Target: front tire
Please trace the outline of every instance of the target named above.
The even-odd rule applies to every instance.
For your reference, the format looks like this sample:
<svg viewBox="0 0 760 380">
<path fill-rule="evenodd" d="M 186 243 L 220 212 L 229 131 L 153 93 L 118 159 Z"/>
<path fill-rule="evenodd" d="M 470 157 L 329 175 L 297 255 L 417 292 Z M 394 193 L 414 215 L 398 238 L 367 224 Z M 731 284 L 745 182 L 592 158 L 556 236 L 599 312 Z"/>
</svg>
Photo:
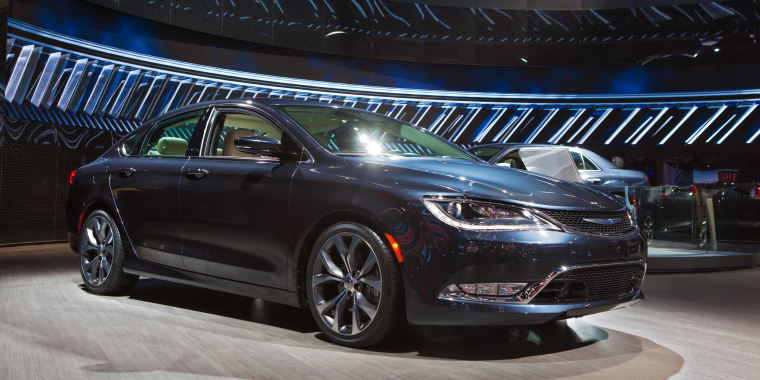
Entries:
<svg viewBox="0 0 760 380">
<path fill-rule="evenodd" d="M 79 243 L 80 272 L 86 288 L 90 292 L 103 295 L 123 293 L 134 287 L 140 276 L 125 273 L 122 266 L 124 258 L 122 242 L 118 228 L 109 214 L 101 210 L 96 210 L 90 214 L 86 220 L 80 233 Z"/>
<path fill-rule="evenodd" d="M 325 230 L 317 240 L 313 249 L 308 264 L 307 282 L 308 302 L 313 315 L 321 330 L 333 341 L 342 345 L 354 347 L 366 347 L 387 342 L 400 335 L 406 325 L 405 311 L 403 297 L 403 285 L 395 258 L 385 242 L 373 231 L 365 226 L 356 223 L 347 222 L 334 225 Z"/>
</svg>

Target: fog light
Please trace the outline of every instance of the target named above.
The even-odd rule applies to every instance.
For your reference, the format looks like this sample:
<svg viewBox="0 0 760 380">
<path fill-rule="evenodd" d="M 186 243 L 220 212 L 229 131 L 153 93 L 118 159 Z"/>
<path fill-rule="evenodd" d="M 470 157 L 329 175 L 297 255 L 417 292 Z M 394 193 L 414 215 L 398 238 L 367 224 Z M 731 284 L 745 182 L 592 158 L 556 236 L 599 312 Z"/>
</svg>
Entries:
<svg viewBox="0 0 760 380">
<path fill-rule="evenodd" d="M 477 284 L 458 284 L 457 286 L 465 293 L 475 295 L 500 296 L 511 296 L 520 292 L 528 283 L 479 283 Z"/>
</svg>

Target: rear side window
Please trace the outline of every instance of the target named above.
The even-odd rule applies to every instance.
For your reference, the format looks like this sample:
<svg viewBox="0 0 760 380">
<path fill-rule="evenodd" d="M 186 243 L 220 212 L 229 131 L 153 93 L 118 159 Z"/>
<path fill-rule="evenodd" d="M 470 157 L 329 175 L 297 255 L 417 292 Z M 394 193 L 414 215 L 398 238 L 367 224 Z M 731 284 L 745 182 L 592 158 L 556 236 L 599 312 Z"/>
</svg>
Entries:
<svg viewBox="0 0 760 380">
<path fill-rule="evenodd" d="M 488 161 L 491 159 L 503 149 L 499 147 L 476 147 L 468 150 L 471 153 L 483 160 Z"/>
<path fill-rule="evenodd" d="M 204 110 L 201 109 L 176 116 L 160 122 L 153 128 L 142 151 L 142 155 L 151 156 L 185 156 L 189 141 Z"/>
<path fill-rule="evenodd" d="M 150 128 L 144 128 L 144 129 L 135 133 L 131 136 L 123 143 L 122 148 L 122 154 L 127 156 L 131 155 L 138 154 L 139 144 L 143 137 Z"/>
<path fill-rule="evenodd" d="M 577 152 L 571 152 L 574 162 L 578 170 L 600 170 L 595 164 L 584 155 Z"/>
</svg>

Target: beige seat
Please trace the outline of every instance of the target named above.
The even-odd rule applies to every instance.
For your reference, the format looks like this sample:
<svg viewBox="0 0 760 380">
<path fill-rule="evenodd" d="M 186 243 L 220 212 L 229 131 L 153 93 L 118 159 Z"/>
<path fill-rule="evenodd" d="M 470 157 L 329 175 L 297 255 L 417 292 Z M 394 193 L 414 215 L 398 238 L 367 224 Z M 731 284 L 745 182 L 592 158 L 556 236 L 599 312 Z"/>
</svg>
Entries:
<svg viewBox="0 0 760 380">
<path fill-rule="evenodd" d="M 244 157 L 251 157 L 252 155 L 238 151 L 235 147 L 234 140 L 239 137 L 249 136 L 253 135 L 251 131 L 246 129 L 232 129 L 227 132 L 224 138 L 222 150 L 222 156 Z"/>
<path fill-rule="evenodd" d="M 185 156 L 188 144 L 188 142 L 182 138 L 170 137 L 162 137 L 158 142 L 156 146 L 156 152 L 160 155 L 181 156 Z"/>
</svg>

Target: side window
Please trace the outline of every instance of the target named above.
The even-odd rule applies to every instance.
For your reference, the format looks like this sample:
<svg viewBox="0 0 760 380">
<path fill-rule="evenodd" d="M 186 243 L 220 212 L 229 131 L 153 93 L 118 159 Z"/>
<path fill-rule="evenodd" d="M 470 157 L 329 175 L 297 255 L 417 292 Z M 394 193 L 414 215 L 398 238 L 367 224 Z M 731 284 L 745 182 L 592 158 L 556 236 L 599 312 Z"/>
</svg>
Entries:
<svg viewBox="0 0 760 380">
<path fill-rule="evenodd" d="M 149 129 L 150 128 L 144 128 L 144 129 L 135 133 L 126 140 L 122 145 L 122 149 L 121 153 L 127 156 L 135 154 L 138 154 L 139 146 L 138 144 Z"/>
<path fill-rule="evenodd" d="M 158 123 L 152 130 L 142 151 L 142 155 L 153 156 L 185 156 L 189 141 L 204 110 L 197 110 L 173 117 Z"/>
<path fill-rule="evenodd" d="M 585 170 L 583 159 L 581 154 L 576 152 L 571 152 L 574 162 L 577 168 L 577 170 Z"/>
<path fill-rule="evenodd" d="M 212 133 L 211 143 L 210 156 L 231 157 L 253 157 L 253 155 L 240 152 L 235 148 L 234 141 L 237 138 L 247 136 L 267 136 L 282 141 L 282 135 L 278 130 L 262 119 L 251 115 L 230 113 L 222 113 L 215 119 L 215 127 Z"/>
<path fill-rule="evenodd" d="M 527 170 L 522 160 L 519 155 L 519 151 L 516 150 L 509 153 L 499 160 L 499 162 L 495 165 L 501 166 L 524 170 Z"/>
<path fill-rule="evenodd" d="M 477 147 L 467 150 L 471 153 L 475 155 L 483 160 L 488 161 L 491 159 L 503 149 L 500 147 Z"/>
<path fill-rule="evenodd" d="M 585 166 L 585 170 L 600 170 L 592 161 L 585 156 L 583 156 L 584 166 Z"/>
</svg>

